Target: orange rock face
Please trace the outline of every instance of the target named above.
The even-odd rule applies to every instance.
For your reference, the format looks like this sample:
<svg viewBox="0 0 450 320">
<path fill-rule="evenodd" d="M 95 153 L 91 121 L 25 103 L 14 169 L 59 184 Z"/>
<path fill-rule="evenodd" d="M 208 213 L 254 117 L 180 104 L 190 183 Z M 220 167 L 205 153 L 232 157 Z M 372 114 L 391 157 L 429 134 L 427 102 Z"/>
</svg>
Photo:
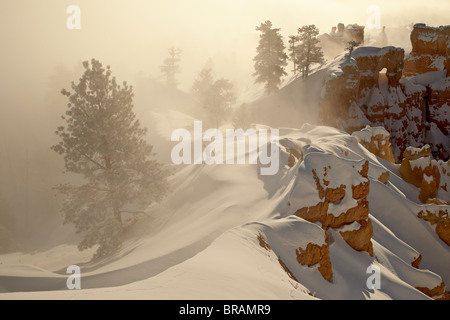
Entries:
<svg viewBox="0 0 450 320">
<path fill-rule="evenodd" d="M 368 175 L 369 164 L 367 160 L 362 166 L 361 170 L 357 171 L 359 175 L 363 178 L 361 183 L 351 186 L 351 191 L 346 189 L 345 185 L 341 184 L 340 187 L 334 188 L 327 187 L 330 182 L 324 179 L 320 179 L 315 170 L 312 171 L 318 192 L 319 197 L 322 201 L 316 205 L 299 209 L 295 215 L 311 222 L 320 222 L 324 230 L 331 228 L 338 228 L 358 222 L 360 227 L 357 229 L 346 231 L 340 231 L 341 236 L 352 248 L 358 251 L 366 251 L 373 257 L 373 249 L 371 241 L 373 234 L 372 224 L 369 218 L 369 203 L 367 199 L 370 189 L 370 183 Z M 357 205 L 349 208 L 338 215 L 328 212 L 330 205 L 340 203 L 347 197 L 351 197 Z M 324 168 L 324 176 L 327 176 L 327 168 Z"/>
<path fill-rule="evenodd" d="M 268 251 L 272 250 L 271 249 L 270 245 L 269 245 L 260 233 L 259 234 L 257 237 L 258 241 L 259 241 L 259 245 Z"/>
<path fill-rule="evenodd" d="M 414 260 L 411 264 L 413 267 L 418 269 L 420 265 L 422 258 L 422 257 L 420 254 L 419 257 Z"/>
<path fill-rule="evenodd" d="M 325 244 L 321 246 L 312 243 L 308 243 L 305 249 L 300 247 L 296 250 L 297 260 L 300 264 L 309 266 L 310 267 L 319 264 L 318 269 L 321 274 L 326 280 L 331 281 L 332 279 L 332 266 L 329 255 L 329 239 L 327 234 L 325 234 Z M 283 270 L 284 270 L 291 279 L 298 282 L 297 278 L 294 275 L 281 258 L 278 257 L 278 261 Z M 260 246 L 266 250 L 271 251 L 272 249 L 263 236 L 259 233 L 257 236 L 258 241 Z"/>
<path fill-rule="evenodd" d="M 300 264 L 309 266 L 310 267 L 319 264 L 318 270 L 321 274 L 326 280 L 331 281 L 333 276 L 332 269 L 332 265 L 330 260 L 329 251 L 329 247 L 328 243 L 322 246 L 319 246 L 315 244 L 309 243 L 305 249 L 299 248 L 296 252 L 297 256 L 297 260 Z"/>
<path fill-rule="evenodd" d="M 405 150 L 402 162 L 399 171 L 401 176 L 405 181 L 414 185 L 420 189 L 419 200 L 425 204 L 430 199 L 434 199 L 438 194 L 440 186 L 440 181 L 441 175 L 438 166 L 434 164 L 430 157 L 431 151 L 430 147 L 427 145 L 422 148 L 409 148 Z"/>
<path fill-rule="evenodd" d="M 362 145 L 372 153 L 381 158 L 392 163 L 395 163 L 395 160 L 390 141 L 390 134 L 382 127 L 377 127 L 373 128 L 369 126 L 367 126 L 360 131 L 356 131 L 351 134 L 357 137 L 360 144 Z"/>
<path fill-rule="evenodd" d="M 351 133 L 368 125 L 384 127 L 390 134 L 395 161 L 400 162 L 404 151 L 409 146 L 419 147 L 427 144 L 431 145 L 433 158 L 445 160 L 450 157 L 447 140 L 450 130 L 450 80 L 448 67 L 450 64 L 448 52 L 450 44 L 450 26 L 432 28 L 420 24 L 415 26 L 411 36 L 413 51 L 405 60 L 404 49 L 393 47 L 376 48 L 372 47 L 357 47 L 351 57 L 342 57 L 333 62 L 324 80 L 323 88 L 319 103 L 319 119 L 322 124 L 337 127 Z M 427 83 L 405 77 L 420 75 L 430 71 L 443 71 Z M 387 73 L 381 73 L 384 68 Z"/>
<path fill-rule="evenodd" d="M 390 176 L 389 172 L 387 171 L 385 172 L 383 172 L 378 179 L 378 181 L 379 181 L 384 184 L 387 184 L 389 180 Z"/>
<path fill-rule="evenodd" d="M 393 154 L 391 144 L 388 136 L 387 138 L 381 135 L 377 135 L 371 138 L 373 139 L 367 144 L 362 143 L 367 149 L 373 153 L 381 158 L 386 160 L 392 163 L 395 163 L 394 155 Z"/>
<path fill-rule="evenodd" d="M 369 205 L 367 199 L 369 193 L 370 183 L 368 179 L 364 182 L 357 185 L 352 186 L 351 196 L 356 202 L 356 206 L 348 209 L 337 216 L 328 212 L 330 203 L 334 203 L 342 201 L 346 195 L 346 186 L 342 185 L 337 188 L 331 188 L 325 187 L 321 184 L 327 185 L 328 181 L 326 180 L 321 182 L 315 170 L 312 171 L 316 184 L 318 190 L 319 198 L 323 200 L 316 205 L 299 209 L 295 214 L 297 216 L 311 222 L 320 222 L 325 230 L 329 228 L 338 228 L 344 225 L 358 221 L 367 220 L 369 213 Z M 362 177 L 367 178 L 368 170 L 368 163 L 367 161 L 359 173 Z"/>
<path fill-rule="evenodd" d="M 442 282 L 441 285 L 437 286 L 436 287 L 431 289 L 424 287 L 416 287 L 416 289 L 420 291 L 426 295 L 432 298 L 437 298 L 437 300 L 449 300 L 449 297 L 448 292 L 445 291 L 445 287 L 446 287 L 444 282 Z"/>
<path fill-rule="evenodd" d="M 450 247 L 450 220 L 449 215 L 447 209 L 441 209 L 436 212 L 432 212 L 428 210 L 418 212 L 418 217 L 428 222 L 432 225 L 436 225 L 436 232 L 440 239 L 445 242 Z"/>
<path fill-rule="evenodd" d="M 372 224 L 370 219 L 359 221 L 359 223 L 361 226 L 359 229 L 350 231 L 343 231 L 345 232 L 339 231 L 344 240 L 354 249 L 358 251 L 364 251 L 368 252 L 373 257 L 373 246 L 371 240 L 373 233 L 373 229 Z"/>
<path fill-rule="evenodd" d="M 416 24 L 412 30 L 410 38 L 412 46 L 412 51 L 409 57 L 405 61 L 404 76 L 413 76 L 427 72 L 443 70 L 446 66 L 448 58 L 447 52 L 450 35 L 450 26 L 443 26 L 436 28 L 424 25 L 425 24 Z"/>
</svg>

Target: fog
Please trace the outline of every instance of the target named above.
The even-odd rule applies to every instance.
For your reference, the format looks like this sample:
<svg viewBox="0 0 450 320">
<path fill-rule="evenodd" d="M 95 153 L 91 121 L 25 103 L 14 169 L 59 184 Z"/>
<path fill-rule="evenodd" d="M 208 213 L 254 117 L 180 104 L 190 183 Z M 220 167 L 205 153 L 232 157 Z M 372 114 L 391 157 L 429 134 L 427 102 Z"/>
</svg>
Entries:
<svg viewBox="0 0 450 320">
<path fill-rule="evenodd" d="M 271 20 L 274 26 L 280 28 L 285 41 L 302 25 L 315 24 L 321 33 L 328 32 L 339 23 L 365 25 L 369 15 L 367 8 L 371 5 L 378 5 L 381 11 L 381 25 L 399 27 L 421 22 L 434 26 L 448 24 L 449 8 L 448 0 L 439 0 L 431 2 L 413 0 L 389 1 L 360 1 L 340 0 L 310 1 L 288 0 L 113 0 L 1 0 L 0 5 L 0 138 L 0 225 L 4 226 L 0 233 L 10 232 L 15 239 L 17 248 L 29 244 L 35 225 L 58 215 L 58 199 L 50 187 L 64 180 L 62 159 L 49 148 L 57 141 L 54 133 L 67 102 L 60 92 L 61 88 L 69 88 L 72 80 L 76 81 L 82 74 L 81 62 L 94 58 L 111 67 L 118 80 L 137 86 L 139 80 L 153 78 L 157 81 L 162 80 L 159 67 L 167 55 L 167 49 L 172 46 L 181 49 L 181 72 L 178 76 L 180 90 L 188 92 L 199 71 L 208 63 L 213 65 L 215 76 L 230 79 L 236 86 L 239 94 L 260 88 L 253 83 L 253 59 L 259 36 L 255 27 L 265 20 Z M 75 4 L 81 8 L 81 30 L 70 30 L 66 27 L 67 7 Z M 156 103 L 136 89 L 140 109 Z"/>
</svg>

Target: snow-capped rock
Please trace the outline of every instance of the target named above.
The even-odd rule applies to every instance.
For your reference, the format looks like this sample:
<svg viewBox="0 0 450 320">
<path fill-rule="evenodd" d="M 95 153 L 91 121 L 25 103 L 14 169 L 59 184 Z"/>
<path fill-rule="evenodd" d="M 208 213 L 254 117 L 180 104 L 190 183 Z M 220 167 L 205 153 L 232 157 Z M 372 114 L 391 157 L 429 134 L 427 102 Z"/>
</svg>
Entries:
<svg viewBox="0 0 450 320">
<path fill-rule="evenodd" d="M 384 127 L 390 134 L 394 155 L 397 162 L 401 161 L 404 150 L 409 146 L 420 147 L 428 143 L 431 147 L 433 158 L 445 160 L 449 158 L 450 143 L 449 134 L 450 79 L 445 68 L 448 59 L 447 48 L 450 44 L 448 34 L 450 26 L 435 28 L 417 25 L 411 37 L 413 44 L 413 53 L 405 59 L 404 49 L 393 47 L 360 47 L 355 49 L 351 57 L 343 54 L 328 65 L 319 105 L 319 117 L 322 124 L 338 127 L 350 133 L 363 128 L 367 125 Z M 433 69 L 417 69 L 417 73 L 406 72 L 404 65 L 430 54 L 440 56 L 433 60 L 436 66 L 438 61 L 443 62 Z M 406 75 L 415 75 L 407 78 Z M 385 69 L 386 73 L 381 72 Z"/>
</svg>

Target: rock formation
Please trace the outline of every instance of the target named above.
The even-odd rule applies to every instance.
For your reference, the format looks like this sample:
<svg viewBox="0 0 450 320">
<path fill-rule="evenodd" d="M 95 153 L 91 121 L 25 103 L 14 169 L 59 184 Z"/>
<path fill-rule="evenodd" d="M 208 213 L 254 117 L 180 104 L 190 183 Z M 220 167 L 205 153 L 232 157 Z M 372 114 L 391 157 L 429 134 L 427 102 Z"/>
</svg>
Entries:
<svg viewBox="0 0 450 320">
<path fill-rule="evenodd" d="M 330 183 L 332 180 L 334 185 L 341 183 L 335 179 L 333 167 L 325 167 L 318 173 L 315 169 L 312 172 L 316 185 L 320 202 L 313 206 L 308 207 L 304 207 L 296 211 L 295 215 L 311 222 L 320 222 L 325 231 L 329 228 L 341 229 L 340 233 L 344 240 L 354 249 L 358 251 L 366 251 L 373 257 L 373 249 L 371 241 L 373 233 L 372 225 L 369 216 L 369 204 L 367 198 L 369 191 L 370 183 L 368 176 L 369 163 L 366 161 L 362 165 L 359 171 L 355 168 L 361 178 L 360 183 L 347 187 L 348 183 L 343 183 L 336 187 L 331 187 Z"/>
<path fill-rule="evenodd" d="M 444 70 L 448 64 L 448 47 L 450 39 L 450 26 L 443 26 L 436 28 L 428 26 L 424 24 L 416 24 L 413 29 L 410 37 L 412 46 L 412 50 L 409 56 L 405 59 L 404 76 L 414 76 L 432 71 L 437 71 Z"/>
<path fill-rule="evenodd" d="M 420 24 L 415 26 L 411 36 L 414 51 L 405 59 L 404 49 L 393 47 L 358 47 L 349 58 L 343 54 L 329 65 L 324 81 L 319 104 L 319 118 L 322 124 L 338 127 L 350 133 L 363 128 L 367 125 L 384 127 L 390 134 L 395 160 L 400 163 L 404 151 L 408 146 L 419 147 L 429 143 L 433 158 L 444 160 L 450 157 L 450 141 L 448 137 L 450 129 L 450 79 L 445 68 L 449 65 L 448 48 L 450 44 L 448 34 L 450 27 L 431 28 Z M 421 68 L 419 63 L 412 65 L 419 59 L 433 59 L 427 67 Z M 421 77 L 422 73 L 430 71 L 431 65 L 436 66 L 437 73 Z M 408 78 L 404 75 L 416 75 Z"/>
<path fill-rule="evenodd" d="M 318 270 L 321 274 L 326 280 L 331 281 L 333 276 L 332 271 L 332 265 L 330 259 L 328 239 L 327 244 L 320 246 L 315 244 L 309 243 L 305 249 L 299 248 L 296 252 L 297 260 L 300 264 L 309 266 L 310 267 L 319 264 Z"/>
<path fill-rule="evenodd" d="M 424 147 L 418 148 L 408 147 L 403 154 L 403 159 L 399 169 L 399 172 L 403 180 L 419 188 L 420 188 L 419 200 L 424 203 L 445 204 L 447 203 L 439 199 L 435 199 L 441 191 L 448 193 L 447 186 L 447 181 L 449 176 L 448 171 L 448 162 L 438 161 L 431 159 L 431 149 L 429 145 L 425 145 Z"/>
<path fill-rule="evenodd" d="M 445 291 L 446 286 L 444 282 L 442 282 L 441 285 L 437 286 L 436 287 L 431 289 L 424 287 L 417 287 L 415 288 L 428 296 L 432 298 L 439 297 L 435 300 L 450 300 L 449 293 Z"/>
<path fill-rule="evenodd" d="M 448 211 L 448 206 L 443 208 L 436 208 L 432 211 L 428 210 L 418 212 L 418 217 L 428 222 L 432 225 L 437 225 L 435 230 L 440 239 L 445 242 L 450 247 L 450 219 Z"/>
<path fill-rule="evenodd" d="M 333 27 L 330 33 L 325 33 L 318 36 L 322 48 L 327 59 L 332 59 L 341 52 L 347 47 L 349 41 L 353 41 L 360 42 L 362 46 L 364 43 L 364 31 L 365 27 L 355 24 L 350 24 L 346 26 L 342 23 L 338 23 L 337 27 Z"/>
<path fill-rule="evenodd" d="M 392 147 L 390 141 L 390 134 L 382 127 L 374 127 L 366 126 L 365 128 L 359 131 L 355 131 L 352 135 L 358 138 L 358 140 L 364 147 L 377 156 L 390 162 L 395 164 L 394 154 L 393 156 Z M 387 180 L 389 177 L 389 173 L 387 173 Z"/>
</svg>

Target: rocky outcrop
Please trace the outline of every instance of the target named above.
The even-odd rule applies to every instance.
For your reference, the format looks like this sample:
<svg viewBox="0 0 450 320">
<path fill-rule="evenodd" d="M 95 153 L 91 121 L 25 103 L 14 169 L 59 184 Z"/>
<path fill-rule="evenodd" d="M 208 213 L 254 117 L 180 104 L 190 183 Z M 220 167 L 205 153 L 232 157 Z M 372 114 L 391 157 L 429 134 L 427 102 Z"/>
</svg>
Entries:
<svg viewBox="0 0 450 320">
<path fill-rule="evenodd" d="M 437 287 L 431 289 L 424 287 L 416 287 L 416 289 L 420 291 L 426 295 L 437 300 L 450 300 L 449 294 L 445 290 L 446 286 L 444 282 L 442 282 L 439 286 L 435 286 Z"/>
<path fill-rule="evenodd" d="M 325 244 L 321 245 L 316 244 L 311 242 L 307 244 L 305 248 L 299 247 L 296 251 L 296 255 L 298 263 L 310 267 L 314 266 L 318 264 L 318 270 L 321 274 L 326 280 L 331 281 L 332 279 L 332 265 L 330 260 L 329 251 L 329 238 L 325 233 Z M 281 258 L 278 255 L 277 258 L 278 262 L 282 268 L 291 279 L 298 282 L 298 280 L 291 271 Z M 273 251 L 271 247 L 263 236 L 259 233 L 257 237 L 259 244 L 261 247 L 268 251 Z"/>
<path fill-rule="evenodd" d="M 328 240 L 326 244 L 321 246 L 314 244 L 310 243 L 304 248 L 299 248 L 296 252 L 297 256 L 297 260 L 300 264 L 309 266 L 310 267 L 319 264 L 318 270 L 325 280 L 331 281 L 333 276 L 332 269 L 332 265 L 330 260 L 329 247 Z"/>
<path fill-rule="evenodd" d="M 318 36 L 319 41 L 320 39 L 320 44 L 327 59 L 333 59 L 337 55 L 343 51 L 344 51 L 350 41 L 354 41 L 358 42 L 363 46 L 365 38 L 364 32 L 366 27 L 355 24 L 350 24 L 346 26 L 342 23 L 339 23 L 336 27 L 332 27 L 331 32 L 322 34 Z"/>
<path fill-rule="evenodd" d="M 381 174 L 378 178 L 377 180 L 384 184 L 387 184 L 389 180 L 390 176 L 389 172 L 387 171 L 386 171 L 382 173 Z"/>
<path fill-rule="evenodd" d="M 436 225 L 435 230 L 440 239 L 444 242 L 450 247 L 450 220 L 448 210 L 447 208 L 436 208 L 438 209 L 421 211 L 417 214 L 419 218 L 429 222 L 432 225 Z"/>
<path fill-rule="evenodd" d="M 271 249 L 270 245 L 268 244 L 261 234 L 260 232 L 257 237 L 260 246 L 268 251 L 272 250 Z"/>
<path fill-rule="evenodd" d="M 355 167 L 354 169 L 361 178 L 360 183 L 348 187 L 346 183 L 339 184 L 335 179 L 332 167 L 324 167 L 320 175 L 313 168 L 312 172 L 316 185 L 320 202 L 314 206 L 304 207 L 296 211 L 295 215 L 308 221 L 313 222 L 320 222 L 324 230 L 331 228 L 348 228 L 340 231 L 341 235 L 348 244 L 354 249 L 358 251 L 366 251 L 373 257 L 373 249 L 371 241 L 373 233 L 372 225 L 369 216 L 369 204 L 367 198 L 370 187 L 370 183 L 368 176 L 369 163 L 366 161 L 362 165 L 359 171 Z M 333 181 L 333 187 L 330 186 L 330 180 Z M 348 203 L 348 206 L 342 205 Z"/>
<path fill-rule="evenodd" d="M 359 226 L 356 230 L 346 231 L 341 231 L 339 232 L 345 241 L 354 249 L 358 251 L 364 251 L 368 252 L 373 257 L 373 247 L 371 241 L 373 234 L 373 229 L 371 219 L 363 220 L 358 222 Z"/>
<path fill-rule="evenodd" d="M 350 133 L 363 128 L 367 125 L 384 127 L 390 134 L 395 160 L 400 163 L 404 150 L 409 146 L 420 147 L 427 143 L 431 146 L 433 159 L 447 160 L 450 155 L 450 145 L 448 137 L 450 129 L 450 78 L 444 68 L 449 64 L 447 55 L 449 42 L 448 33 L 449 27 L 432 28 L 416 25 L 412 34 L 413 52 L 406 60 L 403 48 L 389 47 L 360 47 L 355 49 L 351 57 L 343 54 L 330 64 L 324 81 L 319 103 L 319 119 L 322 124 L 337 127 Z M 405 69 L 409 70 L 409 75 L 416 75 L 412 70 L 411 63 L 419 58 L 426 59 L 431 52 L 440 57 L 430 61 L 429 65 L 438 65 L 437 69 L 442 71 L 432 76 L 420 78 L 416 77 L 406 78 Z M 434 32 L 433 41 L 423 41 L 425 32 Z M 416 69 L 419 76 L 430 69 Z"/>
<path fill-rule="evenodd" d="M 392 147 L 390 141 L 390 135 L 388 131 L 382 127 L 374 127 L 366 126 L 365 128 L 359 131 L 352 132 L 352 135 L 358 138 L 359 143 L 362 145 L 372 153 L 379 157 L 392 163 L 395 163 L 394 155 L 392 151 Z M 388 173 L 387 179 L 389 179 L 389 175 Z"/>
<path fill-rule="evenodd" d="M 414 268 L 419 269 L 422 258 L 422 257 L 420 254 L 419 257 L 414 260 L 411 264 Z"/>
<path fill-rule="evenodd" d="M 433 71 L 448 70 L 448 47 L 450 40 L 450 26 L 442 26 L 437 28 L 428 26 L 424 24 L 416 24 L 413 29 L 410 37 L 412 46 L 412 50 L 409 56 L 405 60 L 404 76 L 414 76 Z"/>
<path fill-rule="evenodd" d="M 431 159 L 431 149 L 429 145 L 426 145 L 421 148 L 416 148 L 410 147 L 406 149 L 403 155 L 403 159 L 399 170 L 401 177 L 407 182 L 414 185 L 420 189 L 419 200 L 426 204 L 429 200 L 437 197 L 441 184 L 441 170 L 439 169 L 439 165 L 445 162 L 437 162 Z M 435 200 L 434 203 L 440 202 L 439 200 Z"/>
</svg>

